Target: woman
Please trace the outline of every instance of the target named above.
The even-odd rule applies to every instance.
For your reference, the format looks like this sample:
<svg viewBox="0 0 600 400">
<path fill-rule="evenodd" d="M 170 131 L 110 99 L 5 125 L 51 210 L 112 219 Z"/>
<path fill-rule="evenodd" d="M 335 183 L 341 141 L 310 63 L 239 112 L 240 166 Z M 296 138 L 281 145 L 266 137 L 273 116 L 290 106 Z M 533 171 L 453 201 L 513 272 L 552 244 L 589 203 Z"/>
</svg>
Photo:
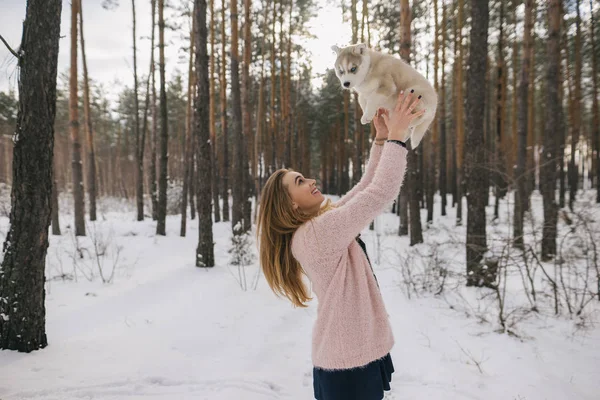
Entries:
<svg viewBox="0 0 600 400">
<path fill-rule="evenodd" d="M 267 281 L 274 292 L 288 298 L 295 306 L 306 307 L 305 303 L 311 299 L 302 280 L 302 273 L 307 275 L 319 300 L 316 320 L 313 330 L 312 350 L 314 395 L 317 400 L 382 400 L 384 390 L 390 390 L 391 375 L 394 370 L 390 354 L 394 341 L 386 310 L 363 243 L 359 238 L 360 232 L 395 199 L 403 182 L 407 151 L 404 144 L 409 135 L 408 128 L 410 121 L 425 112 L 412 113 L 421 96 L 414 100 L 412 90 L 409 94 L 400 93 L 394 114 L 390 117 L 387 111 L 379 110 L 374 120 L 377 132 L 364 176 L 358 184 L 335 204 L 328 200 L 322 205 L 324 198 L 315 185 L 315 180 L 306 178 L 298 172 L 281 169 L 272 174 L 262 190 L 258 226 L 260 262 Z"/>
</svg>

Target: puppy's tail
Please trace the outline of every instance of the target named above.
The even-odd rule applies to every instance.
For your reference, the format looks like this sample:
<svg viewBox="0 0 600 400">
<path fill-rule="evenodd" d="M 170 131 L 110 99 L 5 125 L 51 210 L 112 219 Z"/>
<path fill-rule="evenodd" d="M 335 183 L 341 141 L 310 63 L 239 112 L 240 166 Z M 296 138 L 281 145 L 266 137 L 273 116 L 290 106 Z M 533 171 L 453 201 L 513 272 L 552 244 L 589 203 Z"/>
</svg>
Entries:
<svg viewBox="0 0 600 400">
<path fill-rule="evenodd" d="M 411 146 L 413 149 L 417 148 L 432 122 L 435 116 L 435 113 L 428 115 L 430 113 L 426 113 L 423 117 L 424 117 L 422 121 L 417 125 L 413 129 L 413 131 L 410 137 L 411 142 Z"/>
</svg>

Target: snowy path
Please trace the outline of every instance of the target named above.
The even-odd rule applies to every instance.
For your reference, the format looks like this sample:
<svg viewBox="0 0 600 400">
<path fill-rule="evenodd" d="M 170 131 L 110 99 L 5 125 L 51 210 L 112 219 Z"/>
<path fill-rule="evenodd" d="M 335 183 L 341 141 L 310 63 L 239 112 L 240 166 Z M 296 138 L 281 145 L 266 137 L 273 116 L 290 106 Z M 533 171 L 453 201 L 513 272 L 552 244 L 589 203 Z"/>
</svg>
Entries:
<svg viewBox="0 0 600 400">
<path fill-rule="evenodd" d="M 99 281 L 53 282 L 47 286 L 47 331 L 50 344 L 46 349 L 29 354 L 0 351 L 0 399 L 66 400 L 71 399 L 191 399 L 232 400 L 312 399 L 312 368 L 310 360 L 310 336 L 316 309 L 315 302 L 307 309 L 295 309 L 272 294 L 262 277 L 257 291 L 242 292 L 227 266 L 228 224 L 218 224 L 216 230 L 218 267 L 208 271 L 195 269 L 192 264 L 197 235 L 196 221 L 190 223 L 191 228 L 187 238 L 178 238 L 177 217 L 168 220 L 169 233 L 166 238 L 154 238 L 152 221 L 139 224 L 128 222 L 129 214 L 105 223 L 101 229 L 114 229 L 117 241 L 124 246 L 123 263 L 133 265 L 126 274 L 117 276 L 113 284 L 103 285 Z M 388 399 L 531 400 L 597 399 L 600 388 L 600 332 L 597 328 L 572 336 L 572 323 L 555 319 L 537 320 L 526 327 L 532 337 L 523 341 L 493 332 L 492 328 L 449 308 L 443 301 L 431 297 L 408 300 L 400 289 L 400 274 L 393 266 L 386 264 L 375 268 L 392 322 L 396 343 L 392 353 L 396 369 Z M 69 238 L 52 239 L 51 248 L 67 247 Z M 364 235 L 370 253 L 374 254 L 372 234 L 365 230 Z M 406 246 L 405 239 L 389 238 L 398 247 Z M 0 231 L 6 229 L 7 220 L 0 220 Z M 256 270 L 253 266 L 247 275 L 250 282 Z M 481 373 L 473 360 L 480 363 Z"/>
</svg>

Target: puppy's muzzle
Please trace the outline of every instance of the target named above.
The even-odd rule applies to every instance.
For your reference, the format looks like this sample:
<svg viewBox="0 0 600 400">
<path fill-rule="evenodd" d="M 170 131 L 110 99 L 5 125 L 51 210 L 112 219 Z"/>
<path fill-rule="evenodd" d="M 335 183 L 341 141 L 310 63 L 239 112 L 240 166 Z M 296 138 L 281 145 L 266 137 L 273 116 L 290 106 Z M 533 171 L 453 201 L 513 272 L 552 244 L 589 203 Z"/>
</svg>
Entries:
<svg viewBox="0 0 600 400">
<path fill-rule="evenodd" d="M 348 88 L 350 86 L 350 82 L 346 81 L 348 82 L 344 82 L 343 85 L 344 87 Z"/>
</svg>

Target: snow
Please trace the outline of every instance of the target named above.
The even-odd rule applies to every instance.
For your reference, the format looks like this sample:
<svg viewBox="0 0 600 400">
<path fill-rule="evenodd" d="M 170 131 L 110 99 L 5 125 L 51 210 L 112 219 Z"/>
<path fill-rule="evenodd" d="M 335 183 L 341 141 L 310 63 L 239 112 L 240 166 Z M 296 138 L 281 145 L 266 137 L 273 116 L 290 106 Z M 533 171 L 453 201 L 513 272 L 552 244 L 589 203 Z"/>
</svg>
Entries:
<svg viewBox="0 0 600 400">
<path fill-rule="evenodd" d="M 0 350 L 0 399 L 165 399 L 256 400 L 281 399 L 312 399 L 311 331 L 316 315 L 316 298 L 307 309 L 294 309 L 287 300 L 274 296 L 261 274 L 255 291 L 252 284 L 244 291 L 240 287 L 238 266 L 230 266 L 231 222 L 214 225 L 216 268 L 204 269 L 194 267 L 199 223 L 189 220 L 186 238 L 179 237 L 180 215 L 167 216 L 167 237 L 155 236 L 155 221 L 136 222 L 133 203 L 101 198 L 99 205 L 99 221 L 87 225 L 88 237 L 74 238 L 71 225 L 72 215 L 61 213 L 62 237 L 50 236 L 46 274 L 46 324 L 49 347 L 29 354 Z M 409 247 L 407 238 L 394 236 L 399 222 L 390 212 L 378 218 L 375 231 L 363 230 L 362 237 L 371 256 L 397 341 L 391 353 L 396 369 L 387 399 L 439 399 L 532 400 L 597 399 L 599 390 L 600 338 L 597 301 L 591 303 L 585 314 L 585 327 L 577 317 L 555 316 L 547 306 L 551 301 L 538 298 L 540 313 L 531 313 L 510 328 L 514 334 L 503 333 L 497 319 L 497 306 L 488 289 L 465 288 L 460 279 L 464 279 L 464 246 L 456 243 L 464 238 L 465 226 L 454 228 L 455 210 L 449 207 L 447 217 L 440 217 L 436 207 L 434 224 L 424 230 L 425 244 Z M 507 283 L 506 312 L 513 311 L 512 318 L 526 301 L 519 276 Z M 490 243 L 497 243 L 502 235 L 512 231 L 504 200 L 500 221 L 488 225 Z M 440 280 L 424 273 L 434 271 L 441 265 L 449 270 L 444 293 L 437 296 L 416 287 L 439 285 Z M 259 273 L 256 258 L 244 271 L 250 280 Z M 8 218 L 0 215 L 0 241 L 4 241 L 8 228 Z M 534 215 L 541 215 L 541 199 L 534 197 Z M 111 281 L 104 283 L 97 265 L 101 264 L 105 281 L 115 270 Z M 406 273 L 418 284 L 412 288 Z"/>
</svg>

